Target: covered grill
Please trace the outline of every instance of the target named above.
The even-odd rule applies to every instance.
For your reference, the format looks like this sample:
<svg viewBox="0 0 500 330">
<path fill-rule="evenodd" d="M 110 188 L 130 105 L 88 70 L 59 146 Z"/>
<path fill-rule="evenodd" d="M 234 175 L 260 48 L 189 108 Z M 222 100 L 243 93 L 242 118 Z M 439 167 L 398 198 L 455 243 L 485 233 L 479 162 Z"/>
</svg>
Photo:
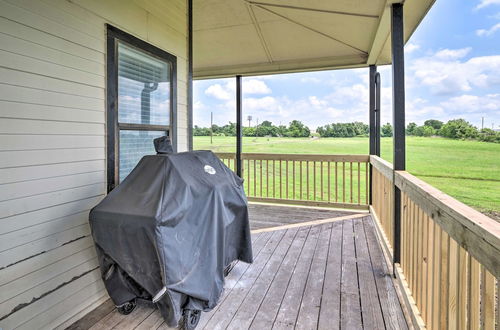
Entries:
<svg viewBox="0 0 500 330">
<path fill-rule="evenodd" d="M 235 260 L 252 263 L 252 253 L 247 204 L 241 180 L 210 151 L 195 151 L 175 154 L 161 154 L 143 157 L 135 168 L 121 184 L 112 191 L 90 213 L 90 223 L 98 254 L 101 269 L 106 288 L 113 301 L 122 312 L 127 312 L 136 298 L 155 301 L 168 326 L 177 326 L 186 312 L 208 311 L 216 305 L 223 291 L 225 269 Z"/>
</svg>

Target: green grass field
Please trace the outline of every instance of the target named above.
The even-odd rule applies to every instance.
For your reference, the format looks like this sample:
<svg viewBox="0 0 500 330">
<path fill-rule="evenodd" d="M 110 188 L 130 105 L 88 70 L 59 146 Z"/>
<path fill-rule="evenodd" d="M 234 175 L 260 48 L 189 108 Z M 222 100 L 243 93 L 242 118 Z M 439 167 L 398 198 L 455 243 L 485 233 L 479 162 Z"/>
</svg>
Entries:
<svg viewBox="0 0 500 330">
<path fill-rule="evenodd" d="M 498 218 L 500 211 L 500 144 L 471 141 L 452 140 L 441 138 L 407 137 L 407 170 L 418 177 L 459 200 L 481 211 Z M 326 138 L 320 139 L 298 138 L 252 138 L 246 137 L 243 141 L 243 152 L 252 153 L 289 153 L 322 154 L 368 154 L 368 138 Z M 210 143 L 210 137 L 194 137 L 194 149 L 208 149 L 218 152 L 235 152 L 235 137 L 213 137 L 213 144 Z M 383 138 L 381 142 L 382 158 L 392 162 L 392 138 Z"/>
</svg>

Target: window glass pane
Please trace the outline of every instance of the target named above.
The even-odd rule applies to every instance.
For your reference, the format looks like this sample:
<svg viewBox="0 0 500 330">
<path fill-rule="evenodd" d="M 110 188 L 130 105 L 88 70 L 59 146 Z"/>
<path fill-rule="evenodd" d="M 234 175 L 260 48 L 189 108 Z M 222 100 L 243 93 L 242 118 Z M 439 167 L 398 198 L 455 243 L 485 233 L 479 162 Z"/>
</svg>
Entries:
<svg viewBox="0 0 500 330">
<path fill-rule="evenodd" d="M 153 139 L 165 135 L 165 132 L 157 131 L 144 131 L 120 130 L 119 165 L 119 178 L 120 182 L 130 173 L 144 155 L 152 155 L 156 154 L 153 143 Z"/>
<path fill-rule="evenodd" d="M 120 42 L 118 45 L 118 122 L 123 123 L 161 125 L 169 125 L 170 119 L 170 81 L 171 75 L 169 63 L 140 51 Z"/>
</svg>

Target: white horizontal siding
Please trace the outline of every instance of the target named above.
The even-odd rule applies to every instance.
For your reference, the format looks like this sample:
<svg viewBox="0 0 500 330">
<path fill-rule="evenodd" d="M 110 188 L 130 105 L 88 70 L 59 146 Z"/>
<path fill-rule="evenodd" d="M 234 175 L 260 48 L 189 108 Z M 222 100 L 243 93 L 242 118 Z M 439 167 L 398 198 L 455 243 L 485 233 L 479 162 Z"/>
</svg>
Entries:
<svg viewBox="0 0 500 330">
<path fill-rule="evenodd" d="M 0 329 L 49 329 L 66 326 L 108 298 L 100 278 L 96 255 L 88 224 L 88 211 L 105 196 L 106 178 L 106 89 L 106 22 L 114 25 L 177 56 L 178 116 L 178 150 L 187 150 L 187 79 L 186 0 L 119 0 L 72 2 L 65 0 L 0 0 Z"/>
</svg>

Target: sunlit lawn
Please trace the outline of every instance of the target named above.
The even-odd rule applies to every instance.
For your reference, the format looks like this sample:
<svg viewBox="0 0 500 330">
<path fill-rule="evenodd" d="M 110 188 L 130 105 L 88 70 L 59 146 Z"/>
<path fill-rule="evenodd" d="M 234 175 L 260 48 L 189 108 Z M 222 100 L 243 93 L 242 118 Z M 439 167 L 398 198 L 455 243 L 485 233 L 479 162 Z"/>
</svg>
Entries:
<svg viewBox="0 0 500 330">
<path fill-rule="evenodd" d="M 489 211 L 500 212 L 500 144 L 434 138 L 407 137 L 407 170 L 432 185 L 465 203 L 482 211 Z M 368 138 L 324 138 L 320 139 L 300 138 L 252 138 L 244 137 L 243 142 L 243 152 L 250 153 L 290 153 L 323 154 L 368 154 Z M 194 149 L 208 149 L 218 152 L 235 152 L 235 137 L 220 137 L 214 136 L 212 145 L 209 137 L 194 137 Z M 392 138 L 383 138 L 381 142 L 382 157 L 388 161 L 392 161 Z"/>
</svg>

